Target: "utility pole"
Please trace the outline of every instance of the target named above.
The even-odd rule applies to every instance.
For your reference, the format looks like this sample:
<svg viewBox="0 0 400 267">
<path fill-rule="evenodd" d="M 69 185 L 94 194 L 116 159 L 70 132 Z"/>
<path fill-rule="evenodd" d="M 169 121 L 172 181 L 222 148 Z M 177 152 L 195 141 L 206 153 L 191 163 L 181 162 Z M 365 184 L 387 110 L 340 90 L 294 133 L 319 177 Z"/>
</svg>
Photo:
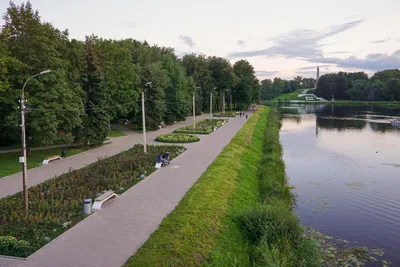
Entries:
<svg viewBox="0 0 400 267">
<path fill-rule="evenodd" d="M 142 90 L 142 117 L 143 129 L 144 153 L 147 153 L 147 142 L 146 131 L 145 114 L 145 102 L 144 98 L 145 96 L 144 92 L 146 87 L 149 86 L 151 86 L 152 83 L 151 82 L 147 82 Z"/>
<path fill-rule="evenodd" d="M 193 128 L 195 128 L 196 121 L 195 114 L 195 92 L 193 92 Z"/>
<path fill-rule="evenodd" d="M 28 198 L 27 174 L 27 166 L 26 139 L 25 118 L 25 111 L 26 109 L 25 104 L 25 100 L 24 96 L 25 88 L 29 80 L 40 75 L 45 74 L 51 72 L 50 70 L 45 70 L 47 71 L 43 71 L 38 74 L 34 75 L 27 79 L 23 86 L 23 88 L 21 94 L 20 106 L 21 108 L 21 128 L 22 150 L 22 156 L 20 159 L 21 164 L 22 162 L 23 184 L 24 208 L 26 217 L 28 214 L 29 205 Z"/>
<path fill-rule="evenodd" d="M 212 94 L 213 94 L 211 90 L 210 95 L 210 123 L 212 119 L 212 107 L 213 103 L 212 98 Z"/>
<path fill-rule="evenodd" d="M 225 116 L 225 91 L 223 91 L 223 113 Z"/>
</svg>

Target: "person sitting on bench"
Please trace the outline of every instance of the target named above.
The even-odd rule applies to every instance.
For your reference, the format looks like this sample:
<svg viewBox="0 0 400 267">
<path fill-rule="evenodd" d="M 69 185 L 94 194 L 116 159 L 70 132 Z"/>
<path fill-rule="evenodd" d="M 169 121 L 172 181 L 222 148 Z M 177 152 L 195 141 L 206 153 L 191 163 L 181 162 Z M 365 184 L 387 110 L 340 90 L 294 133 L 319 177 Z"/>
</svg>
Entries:
<svg viewBox="0 0 400 267">
<path fill-rule="evenodd" d="M 164 165 L 168 165 L 169 163 L 169 153 L 168 152 L 164 152 L 162 156 L 163 162 L 164 160 Z"/>
</svg>

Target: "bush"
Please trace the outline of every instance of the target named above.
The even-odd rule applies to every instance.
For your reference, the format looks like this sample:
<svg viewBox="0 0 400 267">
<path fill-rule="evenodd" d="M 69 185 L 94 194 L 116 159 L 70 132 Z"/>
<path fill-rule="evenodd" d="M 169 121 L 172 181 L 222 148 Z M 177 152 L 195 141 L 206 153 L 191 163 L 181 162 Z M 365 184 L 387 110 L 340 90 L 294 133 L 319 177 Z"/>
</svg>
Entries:
<svg viewBox="0 0 400 267">
<path fill-rule="evenodd" d="M 194 124 L 196 125 L 193 124 L 179 128 L 174 131 L 174 133 L 178 133 L 199 134 L 209 134 L 213 132 L 213 128 L 215 127 L 219 128 L 224 124 L 228 121 L 227 120 L 219 119 L 212 119 L 211 121 L 208 119 L 204 119 Z"/>
<path fill-rule="evenodd" d="M 25 217 L 21 192 L 5 198 L 0 199 L 0 237 L 4 242 L 2 254 L 13 256 L 27 256 L 61 234 L 86 217 L 82 213 L 82 202 L 84 198 L 94 198 L 105 191 L 111 189 L 117 192 L 121 188 L 127 189 L 139 182 L 138 177 L 142 174 L 148 175 L 155 170 L 154 164 L 158 155 L 163 151 L 169 151 L 172 159 L 184 151 L 182 146 L 148 146 L 148 153 L 143 154 L 143 145 L 135 145 L 133 148 L 119 154 L 98 161 L 84 168 L 72 171 L 29 188 L 29 198 L 30 206 L 29 215 Z M 13 245 L 13 250 L 6 245 L 15 242 L 7 236 L 18 236 L 21 240 L 25 240 L 30 243 L 18 241 L 17 246 Z"/>
<path fill-rule="evenodd" d="M 196 135 L 182 134 L 165 134 L 156 137 L 156 141 L 170 143 L 187 143 L 196 142 L 200 141 L 199 137 L 195 136 Z"/>
<path fill-rule="evenodd" d="M 241 215 L 239 218 L 240 223 L 244 230 L 249 240 L 254 243 L 258 243 L 262 240 L 266 240 L 268 244 L 278 244 L 282 240 L 286 240 L 293 242 L 301 237 L 302 231 L 299 225 L 298 218 L 292 214 L 290 206 L 283 202 L 277 200 L 273 200 L 268 204 L 263 204 L 248 211 Z"/>
<path fill-rule="evenodd" d="M 29 242 L 22 240 L 17 240 L 17 238 L 10 236 L 0 236 L 0 255 L 12 255 L 18 257 L 26 257 L 31 254 L 34 250 L 32 246 L 30 246 Z"/>
<path fill-rule="evenodd" d="M 213 117 L 234 117 L 238 116 L 236 114 L 236 112 L 231 111 L 233 112 L 228 112 L 222 113 L 224 112 L 214 114 Z"/>
</svg>

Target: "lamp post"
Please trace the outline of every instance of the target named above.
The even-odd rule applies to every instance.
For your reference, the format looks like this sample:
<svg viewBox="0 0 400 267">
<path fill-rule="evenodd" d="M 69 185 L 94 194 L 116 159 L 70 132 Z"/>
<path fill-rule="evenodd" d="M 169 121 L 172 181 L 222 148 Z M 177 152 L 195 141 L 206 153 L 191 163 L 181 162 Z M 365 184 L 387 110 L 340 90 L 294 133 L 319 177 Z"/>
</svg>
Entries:
<svg viewBox="0 0 400 267">
<path fill-rule="evenodd" d="M 20 104 L 21 104 L 21 128 L 22 150 L 22 156 L 20 159 L 21 164 L 22 162 L 23 184 L 24 206 L 25 213 L 27 216 L 29 207 L 28 198 L 27 175 L 27 166 L 26 145 L 26 139 L 25 118 L 25 100 L 24 96 L 25 88 L 29 80 L 40 75 L 45 74 L 51 72 L 50 70 L 45 70 L 28 78 L 25 82 L 22 89 Z"/>
<path fill-rule="evenodd" d="M 212 101 L 213 90 L 216 90 L 217 87 L 215 87 L 211 90 L 210 95 L 210 122 L 212 119 L 212 113 L 213 99 Z"/>
<path fill-rule="evenodd" d="M 225 117 L 225 92 L 229 91 L 227 90 L 229 89 L 225 89 L 223 92 L 223 113 Z"/>
<path fill-rule="evenodd" d="M 147 82 L 142 90 L 142 116 L 143 130 L 144 148 L 144 153 L 147 153 L 147 143 L 146 134 L 145 117 L 145 109 L 144 92 L 146 87 L 151 86 L 152 82 Z"/>
<path fill-rule="evenodd" d="M 195 95 L 196 91 L 194 91 L 193 94 L 193 127 L 194 129 L 196 124 L 195 109 Z M 200 87 L 196 87 L 196 89 L 200 89 Z"/>
</svg>

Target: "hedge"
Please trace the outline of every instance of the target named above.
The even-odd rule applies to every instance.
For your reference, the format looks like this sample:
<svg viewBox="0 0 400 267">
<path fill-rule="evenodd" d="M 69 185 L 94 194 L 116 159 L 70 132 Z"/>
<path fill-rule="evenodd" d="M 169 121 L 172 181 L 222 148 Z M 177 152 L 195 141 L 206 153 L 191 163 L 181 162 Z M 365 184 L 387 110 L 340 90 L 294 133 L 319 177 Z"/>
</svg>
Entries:
<svg viewBox="0 0 400 267">
<path fill-rule="evenodd" d="M 171 133 L 173 134 L 165 134 L 158 136 L 157 136 L 155 140 L 159 142 L 174 143 L 187 143 L 196 142 L 200 141 L 199 137 L 195 136 L 196 135 L 184 134 L 177 134 Z"/>
</svg>

